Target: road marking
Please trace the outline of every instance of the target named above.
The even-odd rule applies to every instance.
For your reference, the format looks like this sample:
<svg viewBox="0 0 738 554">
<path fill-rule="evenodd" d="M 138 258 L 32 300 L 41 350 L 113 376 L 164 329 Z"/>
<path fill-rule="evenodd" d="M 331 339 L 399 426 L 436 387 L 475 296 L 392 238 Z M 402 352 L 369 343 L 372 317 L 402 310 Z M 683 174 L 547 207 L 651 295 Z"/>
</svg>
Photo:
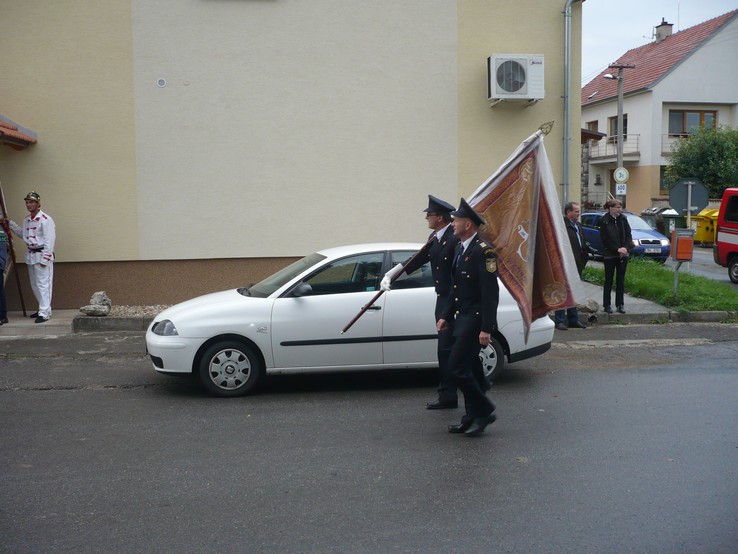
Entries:
<svg viewBox="0 0 738 554">
<path fill-rule="evenodd" d="M 602 340 L 574 341 L 562 343 L 553 343 L 551 348 L 591 349 L 610 348 L 633 347 L 660 347 L 660 348 L 672 346 L 694 346 L 712 344 L 712 340 L 705 338 L 681 339 L 635 339 L 613 340 Z"/>
</svg>

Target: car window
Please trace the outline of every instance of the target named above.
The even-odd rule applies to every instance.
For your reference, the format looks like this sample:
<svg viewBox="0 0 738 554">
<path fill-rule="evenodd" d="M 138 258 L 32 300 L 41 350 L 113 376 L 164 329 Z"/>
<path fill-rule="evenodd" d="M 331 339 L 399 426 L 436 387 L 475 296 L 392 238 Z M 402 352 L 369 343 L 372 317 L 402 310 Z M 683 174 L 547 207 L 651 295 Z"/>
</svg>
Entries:
<svg viewBox="0 0 738 554">
<path fill-rule="evenodd" d="M 636 215 L 629 214 L 626 216 L 631 230 L 646 230 L 650 231 L 654 229 L 644 220 L 640 217 Z"/>
<path fill-rule="evenodd" d="M 581 222 L 584 227 L 594 227 L 593 220 L 594 222 L 595 215 L 593 214 L 585 214 L 581 216 Z"/>
<path fill-rule="evenodd" d="M 728 199 L 726 204 L 725 211 L 725 221 L 734 223 L 738 222 L 738 196 L 733 196 Z"/>
<path fill-rule="evenodd" d="M 392 289 L 403 289 L 433 287 L 433 281 L 430 264 L 431 263 L 427 262 L 409 275 L 404 272 L 392 285 Z M 398 263 L 406 263 L 417 251 L 393 251 L 390 256 L 391 262 L 391 267 L 393 267 Z"/>
<path fill-rule="evenodd" d="M 291 264 L 247 289 L 242 289 L 246 295 L 258 297 L 267 297 L 301 273 L 325 259 L 322 254 L 313 253 Z"/>
<path fill-rule="evenodd" d="M 343 258 L 330 263 L 305 280 L 312 288 L 312 295 L 340 294 L 345 293 L 379 290 L 379 284 L 383 275 L 381 271 L 384 258 L 384 252 L 375 252 Z"/>
</svg>

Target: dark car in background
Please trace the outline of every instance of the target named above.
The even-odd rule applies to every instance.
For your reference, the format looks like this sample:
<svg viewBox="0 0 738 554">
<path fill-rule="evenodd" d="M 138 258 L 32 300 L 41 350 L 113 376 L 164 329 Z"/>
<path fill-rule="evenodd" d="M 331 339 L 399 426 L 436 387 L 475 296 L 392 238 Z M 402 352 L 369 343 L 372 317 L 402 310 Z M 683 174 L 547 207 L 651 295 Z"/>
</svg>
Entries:
<svg viewBox="0 0 738 554">
<path fill-rule="evenodd" d="M 671 248 L 670 241 L 667 237 L 655 230 L 641 217 L 630 212 L 621 212 L 626 218 L 631 228 L 633 241 L 636 247 L 631 251 L 631 255 L 652 259 L 661 263 L 665 262 L 669 256 Z M 605 212 L 599 211 L 582 214 L 580 219 L 583 227 L 586 241 L 596 259 L 601 259 L 603 255 L 603 247 L 599 231 L 599 223 Z"/>
</svg>

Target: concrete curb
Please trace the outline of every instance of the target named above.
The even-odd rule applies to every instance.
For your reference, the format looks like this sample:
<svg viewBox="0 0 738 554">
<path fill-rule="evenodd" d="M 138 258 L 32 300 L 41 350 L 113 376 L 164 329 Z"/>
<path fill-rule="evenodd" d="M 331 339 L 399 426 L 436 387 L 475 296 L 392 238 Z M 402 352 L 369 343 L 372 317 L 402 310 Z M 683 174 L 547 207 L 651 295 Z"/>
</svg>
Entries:
<svg viewBox="0 0 738 554">
<path fill-rule="evenodd" d="M 74 317 L 72 321 L 72 329 L 73 333 L 82 332 L 130 331 L 146 331 L 154 317 L 132 317 L 106 316 L 102 317 L 98 316 L 88 316 L 80 314 Z"/>
</svg>

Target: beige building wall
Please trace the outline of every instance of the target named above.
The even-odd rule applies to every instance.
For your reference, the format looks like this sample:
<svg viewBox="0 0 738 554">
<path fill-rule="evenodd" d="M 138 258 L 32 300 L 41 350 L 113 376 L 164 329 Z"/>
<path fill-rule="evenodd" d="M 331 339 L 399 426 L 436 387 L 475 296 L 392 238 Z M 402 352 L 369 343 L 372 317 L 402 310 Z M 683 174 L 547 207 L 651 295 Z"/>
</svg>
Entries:
<svg viewBox="0 0 738 554">
<path fill-rule="evenodd" d="M 26 214 L 23 198 L 28 191 L 35 190 L 42 196 L 42 207 L 55 219 L 58 235 L 56 255 L 58 261 L 101 261 L 139 258 L 139 250 L 131 32 L 131 6 L 129 0 L 108 0 L 104 2 L 25 0 L 21 2 L 3 1 L 0 7 L 0 112 L 38 134 L 38 144 L 19 152 L 5 146 L 0 147 L 0 177 L 9 213 L 19 223 Z"/>
<path fill-rule="evenodd" d="M 554 127 L 544 142 L 557 184 L 561 185 L 563 172 L 565 24 L 563 14 L 564 1 L 523 0 L 512 2 L 476 0 L 461 0 L 459 4 L 459 188 L 461 195 L 468 195 L 501 165 L 517 146 L 544 123 L 554 121 Z M 492 54 L 545 54 L 545 99 L 527 107 L 525 102 L 505 102 L 491 108 L 486 99 L 487 82 L 486 59 Z M 580 94 L 578 85 L 581 71 L 581 2 L 572 5 L 571 32 L 571 133 L 568 198 L 574 201 L 580 199 Z"/>
<path fill-rule="evenodd" d="M 114 0 L 103 2 L 3 2 L 0 29 L 1 112 L 38 133 L 39 143 L 23 151 L 0 147 L 0 179 L 14 219 L 24 216 L 23 194 L 38 189 L 59 230 L 54 308 L 75 308 L 86 303 L 94 290 L 106 290 L 116 304 L 172 303 L 200 293 L 254 282 L 291 259 L 322 247 L 345 243 L 391 240 L 422 240 L 428 235 L 422 215 L 428 192 L 457 203 L 488 177 L 522 140 L 548 120 L 556 123 L 545 143 L 556 179 L 562 179 L 564 34 L 563 1 L 525 0 L 516 3 L 466 0 L 212 2 L 193 0 Z M 546 99 L 527 108 L 513 102 L 489 109 L 486 58 L 494 52 L 545 54 Z M 580 3 L 573 5 L 572 122 L 579 122 Z M 570 170 L 570 199 L 579 198 L 578 125 L 574 123 Z"/>
</svg>

